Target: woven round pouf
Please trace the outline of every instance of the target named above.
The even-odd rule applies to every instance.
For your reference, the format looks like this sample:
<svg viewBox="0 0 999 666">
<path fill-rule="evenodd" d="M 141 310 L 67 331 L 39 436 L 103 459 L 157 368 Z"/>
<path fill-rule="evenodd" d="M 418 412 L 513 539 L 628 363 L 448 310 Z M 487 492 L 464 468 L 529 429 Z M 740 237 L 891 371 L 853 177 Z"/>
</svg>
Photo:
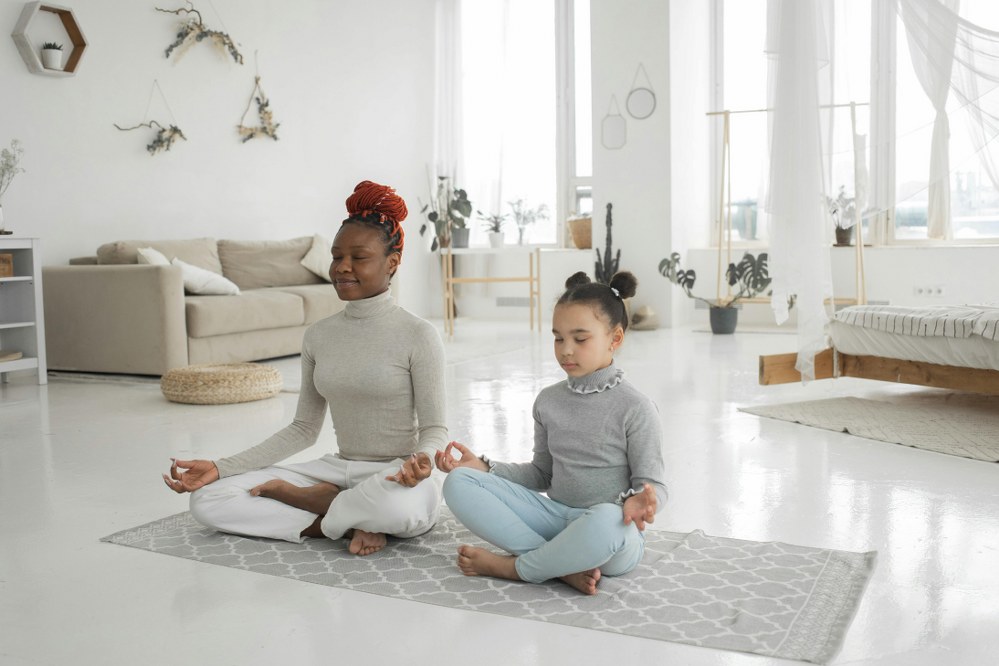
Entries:
<svg viewBox="0 0 999 666">
<path fill-rule="evenodd" d="M 180 403 L 214 405 L 239 403 L 259 400 L 275 396 L 279 393 L 283 385 L 280 373 L 276 367 L 252 363 L 233 363 L 229 364 L 198 364 L 170 370 L 161 377 L 161 391 L 168 400 Z"/>
</svg>

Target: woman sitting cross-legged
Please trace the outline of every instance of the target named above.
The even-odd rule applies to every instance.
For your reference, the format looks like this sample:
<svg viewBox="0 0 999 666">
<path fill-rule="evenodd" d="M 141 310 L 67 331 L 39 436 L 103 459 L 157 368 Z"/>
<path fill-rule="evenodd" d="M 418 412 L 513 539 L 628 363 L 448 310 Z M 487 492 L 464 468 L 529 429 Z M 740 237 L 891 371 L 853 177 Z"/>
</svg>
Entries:
<svg viewBox="0 0 999 666">
<path fill-rule="evenodd" d="M 364 180 L 347 200 L 348 216 L 333 241 L 330 276 L 337 294 L 347 304 L 343 311 L 312 325 L 305 333 L 301 357 L 302 383 L 294 422 L 261 443 L 233 456 L 216 460 L 174 460 L 164 482 L 177 493 L 192 492 L 190 510 L 197 521 L 218 531 L 301 542 L 304 537 L 349 538 L 348 551 L 361 556 L 373 553 L 386 546 L 386 535 L 405 538 L 428 532 L 437 521 L 441 499 L 440 483 L 432 475 L 433 459 L 447 441 L 443 343 L 434 326 L 394 305 L 388 286 L 401 261 L 406 203 L 390 188 Z M 336 432 L 338 452 L 310 462 L 280 465 L 281 461 L 317 442 L 328 408 Z"/>
<path fill-rule="evenodd" d="M 570 277 L 553 313 L 554 352 L 568 379 L 543 389 L 534 401 L 535 439 L 532 462 L 514 464 L 487 461 L 455 441 L 437 455 L 437 467 L 449 473 L 444 485 L 444 499 L 457 518 L 473 533 L 511 555 L 500 555 L 486 549 L 464 545 L 458 549 L 458 566 L 465 575 L 481 575 L 539 583 L 557 577 L 585 594 L 595 594 L 601 575 L 622 575 L 632 570 L 641 560 L 644 550 L 643 531 L 666 501 L 660 418 L 652 401 L 624 379 L 613 358 L 624 337 L 627 320 L 623 299 L 634 295 L 637 282 L 631 273 L 616 273 L 609 286 L 591 282 L 583 272 Z"/>
</svg>

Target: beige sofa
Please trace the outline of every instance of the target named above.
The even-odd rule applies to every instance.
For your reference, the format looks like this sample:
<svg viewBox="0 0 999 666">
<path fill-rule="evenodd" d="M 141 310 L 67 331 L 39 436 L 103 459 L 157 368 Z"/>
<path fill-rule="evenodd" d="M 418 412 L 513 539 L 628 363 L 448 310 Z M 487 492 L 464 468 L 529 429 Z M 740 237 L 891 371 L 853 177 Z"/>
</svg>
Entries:
<svg viewBox="0 0 999 666">
<path fill-rule="evenodd" d="M 250 241 L 202 239 L 166 241 L 121 241 L 100 246 L 96 256 L 71 260 L 70 265 L 43 267 L 43 284 L 48 368 L 57 370 L 154 375 L 192 364 L 252 361 L 300 353 L 304 331 L 310 325 L 343 309 L 343 305 L 331 284 L 300 264 L 313 245 L 312 236 L 281 241 Z M 166 257 L 222 275 L 239 287 L 239 295 L 187 295 L 181 266 L 138 264 L 138 248 L 152 247 Z"/>
</svg>

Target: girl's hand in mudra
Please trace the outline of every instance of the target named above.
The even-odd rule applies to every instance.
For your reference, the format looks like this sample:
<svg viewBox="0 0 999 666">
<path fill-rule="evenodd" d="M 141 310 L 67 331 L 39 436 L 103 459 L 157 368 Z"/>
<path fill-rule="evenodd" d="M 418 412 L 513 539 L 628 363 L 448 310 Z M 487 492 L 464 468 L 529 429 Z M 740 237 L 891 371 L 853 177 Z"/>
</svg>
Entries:
<svg viewBox="0 0 999 666">
<path fill-rule="evenodd" d="M 198 460 L 188 461 L 171 459 L 170 475 L 163 474 L 163 479 L 167 486 L 178 493 L 192 492 L 208 484 L 218 480 L 221 476 L 214 462 L 207 460 Z"/>
<path fill-rule="evenodd" d="M 406 487 L 414 487 L 423 480 L 429 477 L 432 471 L 432 465 L 428 454 L 420 452 L 412 455 L 404 461 L 400 469 L 396 474 L 385 477 L 387 481 L 392 481 Z"/>
<path fill-rule="evenodd" d="M 444 451 L 438 451 L 435 457 L 435 461 L 438 468 L 447 473 L 459 467 L 469 467 L 481 471 L 488 472 L 489 468 L 487 464 L 480 458 L 473 453 L 465 446 L 455 441 L 451 441 L 447 446 Z M 456 450 L 461 454 L 460 458 L 455 458 L 451 450 Z"/>
<path fill-rule="evenodd" d="M 652 486 L 646 482 L 642 491 L 627 498 L 624 502 L 623 512 L 625 525 L 634 522 L 640 531 L 644 531 L 647 523 L 654 522 L 657 505 L 657 500 L 655 492 Z"/>
</svg>

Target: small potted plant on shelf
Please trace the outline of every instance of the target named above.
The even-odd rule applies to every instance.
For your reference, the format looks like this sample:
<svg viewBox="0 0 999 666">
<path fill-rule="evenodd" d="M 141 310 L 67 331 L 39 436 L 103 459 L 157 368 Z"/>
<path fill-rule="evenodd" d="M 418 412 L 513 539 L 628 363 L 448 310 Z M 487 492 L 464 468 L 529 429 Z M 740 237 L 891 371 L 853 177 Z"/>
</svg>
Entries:
<svg viewBox="0 0 999 666">
<path fill-rule="evenodd" d="M 518 245 L 524 245 L 524 234 L 528 228 L 538 221 L 548 219 L 548 209 L 547 205 L 543 203 L 536 207 L 532 208 L 528 207 L 523 199 L 518 199 L 509 203 L 513 217 L 518 229 Z"/>
<path fill-rule="evenodd" d="M 835 198 L 826 196 L 827 209 L 835 225 L 835 235 L 836 241 L 835 245 L 839 247 L 852 245 L 852 238 L 857 219 L 855 197 L 846 197 L 845 187 L 841 185 Z"/>
<path fill-rule="evenodd" d="M 483 227 L 487 230 L 490 247 L 499 248 L 504 245 L 504 236 L 502 227 L 508 216 L 499 214 L 485 214 L 481 211 L 476 211 L 479 219 L 483 221 Z"/>
<path fill-rule="evenodd" d="M 52 70 L 62 70 L 63 66 L 63 45 L 52 42 L 44 42 L 41 50 L 42 62 L 44 68 Z"/>
<path fill-rule="evenodd" d="M 697 277 L 693 269 L 683 270 L 680 266 L 680 254 L 675 252 L 659 263 L 659 272 L 674 284 L 680 287 L 688 297 L 706 303 L 709 307 L 710 322 L 713 334 L 729 334 L 734 332 L 737 324 L 738 314 L 736 303 L 742 299 L 751 298 L 766 292 L 771 282 L 768 272 L 768 254 L 764 252 L 755 257 L 747 251 L 738 263 L 730 263 L 724 276 L 729 286 L 739 288 L 734 295 L 712 300 L 696 296 L 692 292 Z"/>
<path fill-rule="evenodd" d="M 421 209 L 427 220 L 420 228 L 421 237 L 433 225 L 435 235 L 431 247 L 431 252 L 443 247 L 468 247 L 468 231 L 466 221 L 472 214 L 472 205 L 463 189 L 453 187 L 450 176 L 438 176 L 436 188 L 432 190 L 432 197 L 429 203 L 423 205 Z"/>
</svg>

